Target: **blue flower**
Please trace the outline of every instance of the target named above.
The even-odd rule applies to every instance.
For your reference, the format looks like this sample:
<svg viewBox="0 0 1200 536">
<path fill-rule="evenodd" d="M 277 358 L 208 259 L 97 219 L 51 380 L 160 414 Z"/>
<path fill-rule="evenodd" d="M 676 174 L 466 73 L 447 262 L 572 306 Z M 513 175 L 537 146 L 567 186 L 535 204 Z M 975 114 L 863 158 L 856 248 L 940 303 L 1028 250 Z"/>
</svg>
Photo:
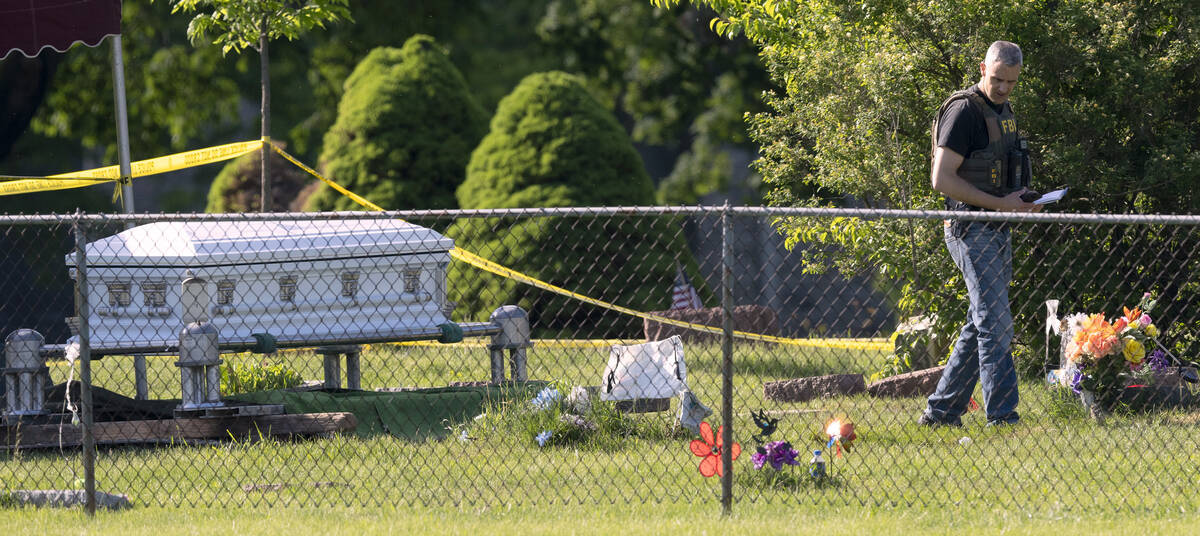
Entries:
<svg viewBox="0 0 1200 536">
<path fill-rule="evenodd" d="M 552 436 L 552 432 L 547 430 L 540 433 L 535 436 L 535 439 L 539 445 L 539 447 L 544 447 L 546 443 Z"/>
<path fill-rule="evenodd" d="M 552 387 L 547 387 L 538 392 L 531 401 L 531 405 L 538 410 L 545 410 L 549 409 L 557 403 L 562 397 L 561 393 Z"/>
</svg>

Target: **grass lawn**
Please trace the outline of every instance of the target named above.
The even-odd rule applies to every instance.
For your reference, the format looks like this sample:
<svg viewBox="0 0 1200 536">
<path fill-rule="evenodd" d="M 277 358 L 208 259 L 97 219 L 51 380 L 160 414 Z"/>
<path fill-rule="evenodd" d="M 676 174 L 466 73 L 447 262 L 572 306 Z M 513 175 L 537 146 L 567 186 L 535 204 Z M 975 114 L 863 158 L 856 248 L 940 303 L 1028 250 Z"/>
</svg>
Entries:
<svg viewBox="0 0 1200 536">
<path fill-rule="evenodd" d="M 696 535 L 735 534 L 965 534 L 978 535 L 1071 534 L 1110 535 L 1194 534 L 1200 523 L 1200 515 L 1176 513 L 1133 514 L 1129 513 L 1031 515 L 1010 509 L 974 509 L 835 507 L 827 508 L 799 505 L 736 505 L 731 516 L 722 518 L 718 509 L 702 505 L 638 505 L 621 505 L 496 508 L 424 508 L 408 509 L 335 507 L 316 509 L 277 508 L 271 509 L 141 509 L 116 513 L 98 513 L 94 520 L 77 511 L 23 509 L 0 512 L 7 534 L 119 534 L 130 536 L 301 534 L 487 534 L 495 536 L 541 534 L 612 534 L 635 535 L 681 534 Z"/>
<path fill-rule="evenodd" d="M 746 451 L 734 464 L 735 524 L 765 532 L 795 532 L 798 527 L 846 526 L 856 531 L 949 527 L 970 530 L 1007 526 L 1147 529 L 1146 516 L 1168 525 L 1185 512 L 1200 512 L 1200 452 L 1195 441 L 1200 414 L 1180 411 L 1113 417 L 1101 425 L 1053 401 L 1041 382 L 1022 383 L 1022 424 L 998 429 L 984 427 L 981 412 L 968 414 L 964 428 L 931 430 L 915 425 L 923 399 L 877 399 L 864 395 L 791 404 L 763 401 L 762 382 L 820 374 L 873 371 L 884 357 L 877 352 L 738 344 L 735 350 L 734 432 Z M 591 532 L 595 526 L 676 528 L 699 533 L 719 527 L 719 480 L 700 477 L 686 437 L 654 435 L 624 437 L 617 447 L 539 447 L 527 432 L 493 418 L 447 424 L 475 439 L 411 443 L 385 435 L 365 439 L 343 436 L 301 441 L 217 442 L 206 445 L 103 448 L 97 456 L 98 489 L 128 494 L 138 507 L 136 512 L 104 516 L 95 527 L 134 518 L 167 534 L 205 518 L 229 531 L 273 525 L 279 533 L 301 522 L 314 526 L 362 526 L 366 532 L 407 531 L 409 526 L 537 528 L 538 532 Z M 762 408 L 782 417 L 774 439 L 787 439 L 802 451 L 820 448 L 819 433 L 831 417 L 852 418 L 860 436 L 852 452 L 832 460 L 832 480 L 818 483 L 803 477 L 801 467 L 783 484 L 770 482 L 750 464 L 754 427 L 748 412 Z M 363 354 L 364 386 L 441 386 L 453 381 L 488 379 L 487 351 L 477 346 L 376 346 Z M 77 451 L 0 453 L 0 480 L 7 489 L 75 488 L 80 468 Z M 598 385 L 607 348 L 543 344 L 530 352 L 530 377 L 570 385 Z M 716 410 L 720 404 L 719 345 L 688 346 L 689 384 L 702 401 Z M 97 385 L 132 395 L 131 361 L 108 357 L 95 364 Z M 151 357 L 150 375 L 153 397 L 178 397 L 178 376 L 171 357 Z M 320 379 L 321 360 L 309 352 L 292 352 L 269 358 L 296 368 L 307 379 Z M 84 529 L 71 513 L 5 512 L 23 525 L 45 523 Z M 668 427 L 674 412 L 634 417 L 647 429 Z M 157 506 L 225 507 L 233 510 L 162 510 Z M 65 371 L 56 364 L 55 381 L 62 381 Z M 288 507 L 259 512 L 242 508 Z M 226 356 L 230 359 L 262 359 L 256 356 Z"/>
</svg>

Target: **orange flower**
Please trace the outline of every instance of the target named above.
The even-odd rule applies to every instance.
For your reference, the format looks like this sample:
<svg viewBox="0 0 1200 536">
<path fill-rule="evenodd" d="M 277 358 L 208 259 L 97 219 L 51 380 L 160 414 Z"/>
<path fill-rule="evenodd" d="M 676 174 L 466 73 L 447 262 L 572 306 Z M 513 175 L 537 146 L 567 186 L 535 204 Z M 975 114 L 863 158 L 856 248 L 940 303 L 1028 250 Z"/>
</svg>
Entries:
<svg viewBox="0 0 1200 536">
<path fill-rule="evenodd" d="M 706 421 L 700 423 L 701 439 L 693 439 L 689 446 L 691 452 L 696 456 L 703 458 L 699 465 L 699 471 L 703 477 L 710 477 L 716 475 L 723 475 L 724 468 L 721 458 L 721 452 L 723 441 L 721 434 L 723 427 L 718 427 L 715 437 L 710 425 Z M 735 442 L 731 446 L 731 460 L 736 460 L 741 451 L 741 445 Z"/>
<path fill-rule="evenodd" d="M 1115 333 L 1119 333 L 1125 330 L 1126 327 L 1128 327 L 1129 323 L 1124 317 L 1119 318 L 1113 323 L 1112 328 Z"/>
<path fill-rule="evenodd" d="M 1135 308 L 1131 310 L 1127 308 L 1123 308 L 1124 314 L 1124 318 L 1127 324 L 1132 325 L 1138 324 L 1142 314 L 1142 312 L 1139 307 L 1135 307 Z"/>
<path fill-rule="evenodd" d="M 1086 320 L 1083 326 L 1075 335 L 1074 342 L 1077 346 L 1076 357 L 1081 353 L 1096 358 L 1104 357 L 1118 351 L 1120 342 L 1115 327 L 1107 322 L 1102 313 L 1093 315 Z"/>
</svg>

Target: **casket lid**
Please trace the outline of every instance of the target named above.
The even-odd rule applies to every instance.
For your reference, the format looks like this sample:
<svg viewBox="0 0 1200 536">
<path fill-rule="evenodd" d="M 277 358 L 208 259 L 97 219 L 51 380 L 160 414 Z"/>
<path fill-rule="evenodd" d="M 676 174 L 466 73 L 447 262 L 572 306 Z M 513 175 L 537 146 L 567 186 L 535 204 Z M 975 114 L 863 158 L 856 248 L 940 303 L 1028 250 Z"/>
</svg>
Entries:
<svg viewBox="0 0 1200 536">
<path fill-rule="evenodd" d="M 362 220 L 282 221 L 161 222 L 139 226 L 87 244 L 86 249 L 88 266 L 175 267 L 275 263 L 347 258 L 384 256 L 447 251 L 453 247 L 453 240 L 427 228 L 395 219 L 366 219 Z M 65 263 L 74 267 L 75 255 L 67 254 Z"/>
</svg>

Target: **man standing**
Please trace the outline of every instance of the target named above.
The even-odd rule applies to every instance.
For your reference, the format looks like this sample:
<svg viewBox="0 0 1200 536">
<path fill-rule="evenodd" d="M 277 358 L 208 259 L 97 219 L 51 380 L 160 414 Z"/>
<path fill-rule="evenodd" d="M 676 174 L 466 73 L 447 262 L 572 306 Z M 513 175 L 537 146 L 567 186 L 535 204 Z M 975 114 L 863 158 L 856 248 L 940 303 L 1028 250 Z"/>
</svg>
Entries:
<svg viewBox="0 0 1200 536">
<path fill-rule="evenodd" d="M 1019 137 L 1014 115 L 1008 99 L 1017 83 L 1023 60 L 1020 48 L 1012 42 L 996 41 L 990 46 L 980 67 L 981 79 L 977 85 L 955 93 L 942 105 L 932 131 L 934 144 L 931 177 L 933 188 L 945 196 L 948 210 L 1037 212 L 1042 206 L 1027 202 L 1037 195 L 1028 189 L 1030 173 L 1025 140 Z M 982 386 L 988 424 L 1014 424 L 1019 420 L 1017 378 L 1010 348 L 1013 332 L 1008 290 L 1011 279 L 1011 238 L 1006 222 L 949 220 L 944 223 L 946 245 L 967 286 L 970 303 L 967 318 L 934 394 L 928 397 L 926 409 L 918 422 L 924 425 L 961 425 L 961 415 L 966 412 L 978 376 Z"/>
</svg>

